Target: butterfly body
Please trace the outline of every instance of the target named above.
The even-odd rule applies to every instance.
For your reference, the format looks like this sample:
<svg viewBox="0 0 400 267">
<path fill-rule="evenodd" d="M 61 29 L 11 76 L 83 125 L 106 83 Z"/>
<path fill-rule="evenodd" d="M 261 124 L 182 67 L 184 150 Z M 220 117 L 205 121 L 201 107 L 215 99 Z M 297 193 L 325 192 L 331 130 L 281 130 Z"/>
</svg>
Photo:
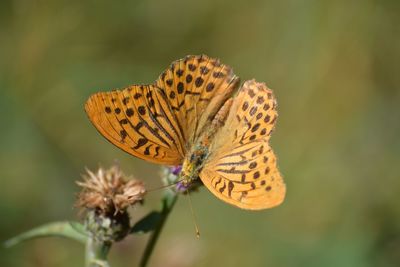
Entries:
<svg viewBox="0 0 400 267">
<path fill-rule="evenodd" d="M 265 84 L 247 80 L 238 90 L 239 80 L 228 66 L 222 64 L 216 59 L 201 55 L 188 57 L 173 62 L 167 70 L 163 72 L 154 84 L 128 87 L 122 90 L 93 94 L 84 106 L 90 119 L 102 135 L 114 144 L 130 154 L 151 162 L 167 165 L 182 165 L 181 177 L 183 185 L 189 185 L 200 180 L 215 196 L 228 203 L 241 208 L 255 210 L 269 208 L 279 205 L 284 199 L 286 188 L 277 166 L 276 157 L 269 145 L 269 139 L 274 127 L 277 116 L 276 101 L 271 90 Z"/>
<path fill-rule="evenodd" d="M 199 175 L 209 155 L 210 140 L 212 140 L 219 129 L 223 126 L 228 114 L 230 108 L 232 104 L 232 100 L 230 97 L 218 111 L 214 117 L 204 127 L 203 133 L 200 135 L 199 140 L 195 142 L 195 144 L 188 155 L 185 159 L 182 166 L 182 170 L 180 176 L 181 181 L 185 185 L 189 185 L 198 179 L 199 179 Z"/>
<path fill-rule="evenodd" d="M 182 169 L 179 180 L 181 180 L 183 185 L 188 186 L 199 179 L 199 175 L 209 155 L 209 141 L 215 133 L 215 129 L 208 128 L 195 144 L 190 150 L 191 151 L 185 158 L 182 165 Z"/>
</svg>

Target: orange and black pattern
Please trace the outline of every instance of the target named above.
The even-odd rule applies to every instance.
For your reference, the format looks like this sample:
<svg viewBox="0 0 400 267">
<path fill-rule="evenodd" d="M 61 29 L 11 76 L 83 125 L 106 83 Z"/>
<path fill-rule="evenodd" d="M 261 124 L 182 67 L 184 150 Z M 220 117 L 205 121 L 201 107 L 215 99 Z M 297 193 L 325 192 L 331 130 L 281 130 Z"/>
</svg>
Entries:
<svg viewBox="0 0 400 267">
<path fill-rule="evenodd" d="M 201 56 L 190 56 L 172 63 L 168 69 L 162 73 L 155 83 L 150 85 L 135 85 L 119 90 L 93 94 L 84 106 L 90 119 L 99 132 L 111 142 L 123 150 L 135 156 L 154 163 L 172 165 L 182 165 L 187 159 L 188 155 L 204 132 L 211 130 L 214 134 L 210 135 L 209 154 L 199 175 L 201 179 L 214 195 L 231 204 L 246 209 L 260 209 L 272 207 L 281 203 L 285 195 L 285 186 L 276 165 L 276 158 L 268 143 L 277 117 L 276 102 L 271 90 L 261 83 L 247 81 L 239 90 L 236 96 L 232 97 L 239 84 L 239 78 L 234 75 L 231 68 L 202 54 Z M 217 114 L 228 114 L 223 116 Z"/>
</svg>

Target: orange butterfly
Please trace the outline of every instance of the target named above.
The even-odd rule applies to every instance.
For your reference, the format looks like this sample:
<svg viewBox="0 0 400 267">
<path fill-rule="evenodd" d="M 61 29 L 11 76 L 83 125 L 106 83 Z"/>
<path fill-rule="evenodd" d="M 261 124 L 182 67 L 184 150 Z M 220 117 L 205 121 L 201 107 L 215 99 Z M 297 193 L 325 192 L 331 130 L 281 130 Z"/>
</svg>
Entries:
<svg viewBox="0 0 400 267">
<path fill-rule="evenodd" d="M 155 83 L 150 85 L 134 85 L 121 90 L 97 93 L 91 96 L 84 107 L 91 121 L 101 134 L 115 145 L 132 155 L 154 163 L 170 165 L 182 165 L 181 177 L 184 184 L 189 185 L 199 178 L 212 193 L 223 201 L 241 208 L 255 210 L 269 208 L 279 205 L 285 197 L 286 188 L 277 166 L 276 158 L 268 142 L 277 117 L 276 101 L 271 90 L 264 84 L 253 80 L 245 82 L 234 97 L 231 96 L 239 86 L 239 78 L 234 75 L 230 67 L 222 64 L 216 59 L 202 55 L 188 57 L 173 62 L 167 70 L 163 72 Z"/>
</svg>

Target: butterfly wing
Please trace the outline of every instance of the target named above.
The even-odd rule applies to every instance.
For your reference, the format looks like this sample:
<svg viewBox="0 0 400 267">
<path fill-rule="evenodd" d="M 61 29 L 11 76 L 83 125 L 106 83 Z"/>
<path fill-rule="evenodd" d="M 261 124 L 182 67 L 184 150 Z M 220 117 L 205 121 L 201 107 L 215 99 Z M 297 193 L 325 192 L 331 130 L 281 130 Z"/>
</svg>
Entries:
<svg viewBox="0 0 400 267">
<path fill-rule="evenodd" d="M 219 61 L 205 56 L 189 56 L 183 59 L 173 62 L 169 68 L 161 74 L 158 80 L 152 85 L 134 85 L 121 90 L 116 90 L 109 92 L 103 92 L 92 95 L 86 103 L 85 108 L 89 118 L 100 133 L 108 140 L 121 149 L 135 156 L 154 163 L 173 165 L 181 164 L 190 141 L 194 140 L 204 125 L 218 110 L 222 104 L 231 94 L 236 87 L 238 80 L 234 75 L 229 67 L 219 63 Z"/>
<path fill-rule="evenodd" d="M 86 103 L 85 109 L 90 119 L 99 132 L 108 140 L 116 146 L 129 153 L 140 158 L 156 163 L 174 165 L 178 164 L 182 158 L 184 151 L 182 140 L 183 136 L 175 117 L 171 110 L 166 97 L 163 91 L 153 85 L 148 86 L 132 86 L 122 90 L 117 90 L 109 92 L 97 93 L 91 96 Z"/>
<path fill-rule="evenodd" d="M 283 201 L 286 189 L 281 175 L 277 167 L 277 161 L 268 141 L 271 134 L 277 117 L 276 102 L 271 90 L 263 84 L 252 81 L 247 81 L 240 90 L 233 103 L 225 124 L 217 134 L 210 148 L 211 153 L 200 174 L 200 178 L 209 190 L 217 197 L 228 203 L 244 209 L 258 210 L 277 206 Z"/>
<path fill-rule="evenodd" d="M 173 62 L 167 70 L 161 74 L 159 78 L 156 82 L 156 85 L 163 90 L 168 97 L 171 108 L 181 127 L 184 139 L 191 143 L 198 137 L 209 120 L 213 118 L 222 105 L 237 87 L 239 83 L 239 78 L 234 75 L 230 67 L 220 63 L 218 59 L 214 59 L 204 55 L 198 56 L 188 56 L 183 59 Z"/>
</svg>

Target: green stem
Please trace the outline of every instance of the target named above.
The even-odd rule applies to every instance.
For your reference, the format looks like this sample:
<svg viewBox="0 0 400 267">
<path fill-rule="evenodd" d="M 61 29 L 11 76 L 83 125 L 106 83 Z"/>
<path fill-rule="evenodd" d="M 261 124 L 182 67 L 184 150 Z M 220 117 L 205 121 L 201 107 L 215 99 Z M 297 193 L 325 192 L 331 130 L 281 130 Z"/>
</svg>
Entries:
<svg viewBox="0 0 400 267">
<path fill-rule="evenodd" d="M 169 214 L 174 206 L 178 197 L 179 196 L 175 193 L 169 190 L 167 190 L 162 200 L 162 204 L 161 217 L 159 222 L 156 228 L 152 234 L 151 235 L 147 244 L 139 265 L 141 267 L 146 267 L 151 256 L 157 241 Z"/>
<path fill-rule="evenodd" d="M 107 256 L 110 250 L 111 246 L 111 242 L 99 242 L 95 240 L 93 239 L 95 238 L 88 238 L 86 245 L 86 252 L 85 267 L 109 267 L 109 264 L 107 260 Z"/>
</svg>

